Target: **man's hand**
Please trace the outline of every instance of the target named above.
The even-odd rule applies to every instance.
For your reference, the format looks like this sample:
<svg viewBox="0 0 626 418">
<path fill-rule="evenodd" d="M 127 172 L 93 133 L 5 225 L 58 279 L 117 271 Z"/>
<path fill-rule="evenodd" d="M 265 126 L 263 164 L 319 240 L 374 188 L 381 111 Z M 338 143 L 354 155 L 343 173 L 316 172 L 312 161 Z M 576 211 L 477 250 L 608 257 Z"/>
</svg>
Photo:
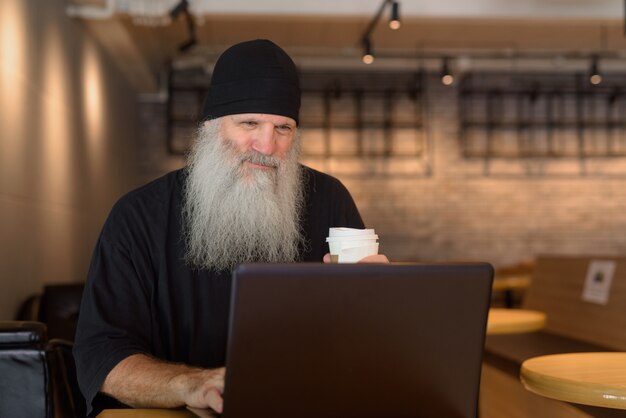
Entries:
<svg viewBox="0 0 626 418">
<path fill-rule="evenodd" d="M 101 392 L 113 397 L 126 404 L 133 407 L 160 408 L 173 408 L 187 405 L 192 407 L 203 408 L 213 408 L 217 413 L 222 413 L 225 368 L 208 369 L 194 368 L 181 364 L 168 363 L 142 354 L 136 354 L 128 357 L 118 363 L 107 376 L 101 388 Z"/>
<path fill-rule="evenodd" d="M 223 407 L 223 400 L 222 395 L 224 388 L 224 380 L 225 368 L 219 368 L 217 369 L 195 370 L 191 372 L 182 374 L 176 377 L 174 384 L 179 387 L 181 397 L 187 406 L 199 408 L 211 408 L 221 414 Z"/>
<path fill-rule="evenodd" d="M 358 261 L 358 263 L 390 263 L 389 259 L 384 255 L 381 254 L 378 254 L 374 255 L 368 256 Z M 326 263 L 331 263 L 331 260 L 330 253 L 328 253 L 323 256 L 323 262 Z"/>
<path fill-rule="evenodd" d="M 376 255 L 371 255 L 364 258 L 358 261 L 358 263 L 390 263 L 389 259 L 384 255 L 382 254 L 374 254 Z"/>
</svg>

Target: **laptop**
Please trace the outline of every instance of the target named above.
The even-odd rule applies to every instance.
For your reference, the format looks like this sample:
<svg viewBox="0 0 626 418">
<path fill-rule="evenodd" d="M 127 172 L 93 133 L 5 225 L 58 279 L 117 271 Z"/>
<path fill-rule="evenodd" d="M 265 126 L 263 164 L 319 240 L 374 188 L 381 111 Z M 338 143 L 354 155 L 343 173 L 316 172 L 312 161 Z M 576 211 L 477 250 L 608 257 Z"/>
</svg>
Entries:
<svg viewBox="0 0 626 418">
<path fill-rule="evenodd" d="M 223 418 L 264 417 L 284 418 L 305 417 L 426 417 L 467 418 L 476 416 L 481 366 L 493 271 L 488 263 L 438 264 L 304 264 L 246 264 L 237 268 L 233 275 L 225 383 Z M 196 410 L 199 416 L 218 416 Z"/>
</svg>

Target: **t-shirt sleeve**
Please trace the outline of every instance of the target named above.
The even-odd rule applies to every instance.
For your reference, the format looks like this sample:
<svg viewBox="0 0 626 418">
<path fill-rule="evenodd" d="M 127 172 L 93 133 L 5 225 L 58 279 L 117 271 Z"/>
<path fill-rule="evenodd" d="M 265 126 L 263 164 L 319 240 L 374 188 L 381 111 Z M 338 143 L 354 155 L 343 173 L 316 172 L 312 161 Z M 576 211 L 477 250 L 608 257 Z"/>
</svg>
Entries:
<svg viewBox="0 0 626 418">
<path fill-rule="evenodd" d="M 133 354 L 150 352 L 151 342 L 151 332 L 150 291 L 148 283 L 142 279 L 130 250 L 106 237 L 106 227 L 99 239 L 92 258 L 81 305 L 74 348 L 78 382 L 86 401 L 88 414 L 92 411 L 92 403 L 107 375 L 121 360 Z"/>
<path fill-rule="evenodd" d="M 331 222 L 334 227 L 365 228 L 364 223 L 353 199 L 346 187 L 337 179 L 333 179 L 332 196 L 331 200 L 333 209 L 332 218 Z"/>
<path fill-rule="evenodd" d="M 346 227 L 363 229 L 365 226 L 357 207 L 351 196 L 348 193 L 345 202 L 344 208 L 340 215 L 343 219 L 338 223 L 345 224 Z"/>
<path fill-rule="evenodd" d="M 361 229 L 365 227 L 356 205 L 346 187 L 336 178 L 308 167 L 303 167 L 307 193 L 306 215 L 303 219 L 304 229 L 308 237 L 307 248 L 302 261 L 318 262 L 322 260 L 323 255 L 329 252 L 329 247 L 325 240 L 331 227 L 345 227 Z"/>
</svg>

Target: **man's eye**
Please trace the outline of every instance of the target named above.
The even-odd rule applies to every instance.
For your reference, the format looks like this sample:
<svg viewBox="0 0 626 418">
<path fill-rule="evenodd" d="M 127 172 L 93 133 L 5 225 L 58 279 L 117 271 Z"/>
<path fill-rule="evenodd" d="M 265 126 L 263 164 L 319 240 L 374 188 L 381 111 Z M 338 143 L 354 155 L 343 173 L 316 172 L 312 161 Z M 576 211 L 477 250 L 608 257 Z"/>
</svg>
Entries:
<svg viewBox="0 0 626 418">
<path fill-rule="evenodd" d="M 245 121 L 241 122 L 241 124 L 246 127 L 253 127 L 257 126 L 257 122 L 255 121 Z"/>
<path fill-rule="evenodd" d="M 276 127 L 277 130 L 282 133 L 288 133 L 292 131 L 292 127 L 289 125 L 281 125 Z"/>
</svg>

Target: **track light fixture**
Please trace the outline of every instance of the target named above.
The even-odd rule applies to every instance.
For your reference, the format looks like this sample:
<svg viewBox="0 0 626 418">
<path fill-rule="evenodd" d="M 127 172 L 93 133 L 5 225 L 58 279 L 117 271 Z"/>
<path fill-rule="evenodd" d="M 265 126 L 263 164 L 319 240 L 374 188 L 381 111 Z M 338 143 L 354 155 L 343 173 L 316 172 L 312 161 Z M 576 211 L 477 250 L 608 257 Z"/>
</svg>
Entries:
<svg viewBox="0 0 626 418">
<path fill-rule="evenodd" d="M 454 77 L 450 70 L 449 65 L 449 57 L 444 57 L 443 60 L 442 68 L 441 73 L 441 83 L 446 86 L 451 86 L 454 82 Z"/>
<path fill-rule="evenodd" d="M 399 17 L 399 2 L 397 1 L 393 1 L 392 4 L 390 21 L 389 22 L 389 26 L 392 30 L 396 30 L 400 28 L 401 24 Z"/>
<path fill-rule="evenodd" d="M 368 64 L 372 64 L 374 60 L 374 56 L 372 51 L 371 42 L 369 38 L 364 38 L 363 41 L 363 48 L 364 50 L 362 58 L 363 63 Z"/>
<path fill-rule="evenodd" d="M 599 59 L 598 55 L 593 55 L 592 58 L 589 73 L 589 82 L 593 85 L 598 85 L 602 82 L 603 78 L 599 71 Z"/>
<path fill-rule="evenodd" d="M 188 10 L 188 0 L 183 0 L 173 7 L 169 14 L 172 19 L 176 19 L 180 14 Z"/>
<path fill-rule="evenodd" d="M 182 0 L 169 13 L 172 19 L 176 19 L 180 14 L 184 14 L 186 21 L 189 34 L 188 40 L 183 43 L 179 46 L 179 51 L 183 52 L 189 49 L 193 46 L 197 44 L 197 39 L 194 21 L 189 10 L 189 5 L 188 0 Z"/>
<path fill-rule="evenodd" d="M 364 51 L 362 59 L 365 64 L 370 64 L 374 61 L 374 57 L 371 46 L 371 35 L 386 6 L 389 5 L 391 8 L 391 13 L 389 23 L 389 27 L 394 30 L 400 28 L 401 24 L 399 10 L 399 1 L 393 0 L 383 0 L 383 1 L 377 12 L 368 25 L 361 38 L 361 42 L 363 46 Z"/>
</svg>

